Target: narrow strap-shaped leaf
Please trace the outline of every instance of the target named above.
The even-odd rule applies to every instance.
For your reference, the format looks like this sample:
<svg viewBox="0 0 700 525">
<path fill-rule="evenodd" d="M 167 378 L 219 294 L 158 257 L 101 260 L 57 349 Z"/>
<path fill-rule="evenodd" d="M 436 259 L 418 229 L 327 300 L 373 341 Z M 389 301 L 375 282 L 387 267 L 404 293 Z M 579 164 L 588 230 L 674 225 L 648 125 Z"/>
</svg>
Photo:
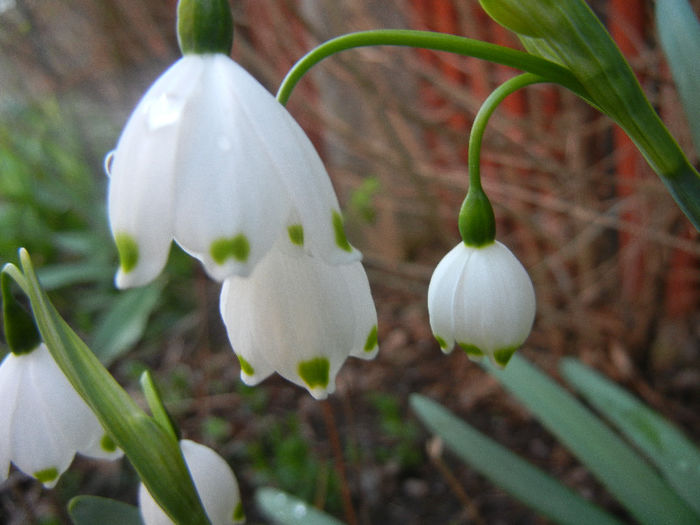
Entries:
<svg viewBox="0 0 700 525">
<path fill-rule="evenodd" d="M 49 300 L 39 283 L 28 253 L 21 249 L 20 259 L 34 316 L 43 340 L 58 365 L 76 390 L 91 408 L 103 426 L 128 457 L 149 491 L 177 524 L 210 524 L 202 507 L 176 440 L 154 420 L 145 414 L 119 385 L 85 344 L 60 316 Z"/>
<path fill-rule="evenodd" d="M 94 525 L 99 523 L 101 525 L 143 525 L 138 508 L 134 506 L 107 498 L 94 496 L 82 495 L 71 499 L 68 505 L 68 513 L 74 525 Z"/>
<path fill-rule="evenodd" d="M 656 0 L 655 17 L 661 44 L 668 61 L 692 133 L 695 149 L 700 153 L 700 69 L 697 64 L 700 59 L 700 23 L 687 0 Z"/>
<path fill-rule="evenodd" d="M 265 487 L 257 490 L 255 494 L 256 503 L 265 516 L 270 519 L 273 523 L 283 525 L 342 525 L 342 522 L 311 506 L 307 503 L 297 498 L 277 489 Z"/>
<path fill-rule="evenodd" d="M 618 521 L 541 470 L 535 467 L 512 452 L 459 419 L 439 404 L 421 395 L 413 394 L 410 399 L 412 408 L 422 422 L 434 433 L 442 438 L 451 450 L 471 466 L 494 483 L 527 505 L 558 523 L 567 524 L 591 524 L 602 525 L 619 523 Z"/>
<path fill-rule="evenodd" d="M 572 395 L 522 357 L 515 355 L 505 370 L 499 370 L 487 363 L 483 365 L 524 405 L 570 450 L 641 524 L 655 525 L 660 523 L 687 524 L 698 524 L 698 517 L 682 498 L 626 443 Z"/>
<path fill-rule="evenodd" d="M 560 368 L 567 381 L 628 438 L 644 452 L 651 462 L 655 464 L 680 496 L 698 513 L 698 522 L 700 522 L 700 452 L 682 432 L 633 396 L 598 373 L 574 359 L 569 358 L 562 361 Z"/>
<path fill-rule="evenodd" d="M 556 62 L 570 71 L 583 86 L 595 105 L 622 127 L 660 178 L 681 208 L 698 230 L 700 230 L 700 175 L 694 168 L 651 106 L 631 68 L 606 29 L 583 0 L 480 0 L 482 7 L 498 22 L 517 33 L 526 49 L 534 55 Z"/>
</svg>

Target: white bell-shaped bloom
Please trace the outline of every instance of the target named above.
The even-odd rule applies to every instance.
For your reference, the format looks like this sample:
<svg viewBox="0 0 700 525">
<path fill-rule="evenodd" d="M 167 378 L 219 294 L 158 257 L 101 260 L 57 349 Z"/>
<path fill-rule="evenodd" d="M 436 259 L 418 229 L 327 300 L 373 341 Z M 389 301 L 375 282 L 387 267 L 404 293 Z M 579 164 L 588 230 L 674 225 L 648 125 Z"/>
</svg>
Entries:
<svg viewBox="0 0 700 525">
<path fill-rule="evenodd" d="M 428 292 L 428 305 L 431 329 L 444 352 L 450 352 L 456 341 L 473 359 L 486 355 L 499 366 L 504 366 L 529 335 L 535 317 L 536 303 L 533 285 L 525 269 L 509 249 L 499 242 L 495 242 L 483 247 L 471 247 L 462 242 L 450 251 L 438 264 L 431 279 Z"/>
<path fill-rule="evenodd" d="M 6 356 L 0 365 L 0 482 L 7 478 L 10 462 L 14 463 L 20 470 L 36 478 L 49 488 L 54 486 L 60 476 L 70 465 L 76 452 L 101 459 L 117 459 L 122 453 L 107 436 L 94 414 L 74 389 L 53 359 L 45 345 L 41 344 L 29 353 L 16 355 L 11 353 Z"/>
<path fill-rule="evenodd" d="M 307 250 L 333 264 L 342 264 L 357 260 L 360 256 L 347 241 L 337 199 L 323 164 L 307 136 L 283 106 L 247 72 L 227 56 L 220 54 L 192 55 L 182 57 L 156 81 L 136 107 L 125 127 L 115 150 L 105 162 L 110 176 L 108 202 L 110 224 L 120 255 L 120 266 L 115 283 L 121 288 L 145 284 L 155 278 L 163 268 L 173 239 L 186 251 L 201 261 L 210 276 L 218 280 L 234 275 L 247 276 L 287 228 L 303 232 Z"/>
<path fill-rule="evenodd" d="M 212 525 L 229 525 L 244 522 L 244 514 L 237 481 L 233 472 L 225 460 L 212 449 L 187 439 L 180 441 L 180 447 L 201 502 Z M 171 525 L 174 523 L 159 506 L 142 483 L 139 488 L 139 508 L 144 525 Z"/>
<path fill-rule="evenodd" d="M 370 360 L 377 354 L 377 317 L 366 274 L 360 262 L 343 265 L 330 265 L 321 259 L 310 255 L 285 239 L 280 239 L 248 278 L 234 277 L 225 280 L 221 294 L 220 309 L 231 344 L 241 363 L 241 378 L 247 385 L 255 385 L 276 371 L 285 378 L 305 388 L 317 399 L 322 399 L 335 390 L 335 377 L 348 355 Z"/>
</svg>

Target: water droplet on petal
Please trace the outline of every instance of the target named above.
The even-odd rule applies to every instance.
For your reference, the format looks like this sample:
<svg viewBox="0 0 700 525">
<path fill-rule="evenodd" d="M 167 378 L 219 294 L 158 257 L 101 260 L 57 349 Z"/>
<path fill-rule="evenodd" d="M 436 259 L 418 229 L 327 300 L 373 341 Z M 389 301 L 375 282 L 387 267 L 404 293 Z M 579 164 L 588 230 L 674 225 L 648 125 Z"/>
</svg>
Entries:
<svg viewBox="0 0 700 525">
<path fill-rule="evenodd" d="M 109 177 L 111 177 L 111 173 L 114 160 L 115 152 L 115 150 L 111 150 L 105 157 L 104 162 L 104 168 L 105 174 Z"/>
<path fill-rule="evenodd" d="M 144 110 L 147 114 L 147 123 L 150 129 L 154 131 L 166 126 L 176 123 L 179 119 L 182 113 L 185 102 L 181 99 L 166 93 L 149 103 Z"/>
<path fill-rule="evenodd" d="M 223 135 L 218 137 L 217 142 L 217 146 L 223 151 L 227 151 L 231 149 L 231 143 L 228 137 L 227 137 Z"/>
</svg>

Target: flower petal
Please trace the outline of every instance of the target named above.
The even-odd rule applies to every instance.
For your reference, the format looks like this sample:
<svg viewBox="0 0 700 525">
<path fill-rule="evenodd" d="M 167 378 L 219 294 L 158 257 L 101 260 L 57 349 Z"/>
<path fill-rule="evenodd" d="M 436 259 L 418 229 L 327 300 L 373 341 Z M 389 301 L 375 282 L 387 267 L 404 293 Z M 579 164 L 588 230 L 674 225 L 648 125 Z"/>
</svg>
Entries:
<svg viewBox="0 0 700 525">
<path fill-rule="evenodd" d="M 16 401 L 20 386 L 21 378 L 21 369 L 18 368 L 18 357 L 9 352 L 5 357 L 0 365 L 0 419 L 3 423 L 0 427 L 0 483 L 6 479 L 8 475 L 12 454 L 11 429 L 16 407 Z"/>
<path fill-rule="evenodd" d="M 199 89 L 192 96 L 187 108 L 178 151 L 175 230 L 175 238 L 184 249 L 201 260 L 211 277 L 221 280 L 231 275 L 248 275 L 281 233 L 291 208 L 290 198 L 279 176 L 281 168 L 275 158 L 276 143 L 260 130 L 256 120 L 273 120 L 268 115 L 276 103 L 271 95 L 237 64 L 223 54 L 202 56 L 205 66 Z"/>
<path fill-rule="evenodd" d="M 111 228 L 119 249 L 121 265 L 116 277 L 116 285 L 121 288 L 146 284 L 155 278 L 165 265 L 173 235 L 174 178 L 172 173 L 177 160 L 174 153 L 183 122 L 187 101 L 202 72 L 203 64 L 197 56 L 187 56 L 179 60 L 160 77 L 143 97 L 129 119 L 113 153 L 108 190 L 108 209 Z"/>
<path fill-rule="evenodd" d="M 432 331 L 439 343 L 443 352 L 448 353 L 452 351 L 455 341 L 455 330 L 454 305 L 457 292 L 457 286 L 464 268 L 468 263 L 472 249 L 460 242 L 439 262 L 431 278 L 428 290 L 428 301 L 429 319 Z"/>
<path fill-rule="evenodd" d="M 463 273 L 454 307 L 455 325 L 455 336 L 458 342 L 473 345 L 490 355 L 497 350 L 516 348 L 521 345 L 529 333 L 534 319 L 535 305 L 534 289 L 526 271 L 515 257 L 503 244 L 497 242 L 487 247 L 475 250 Z"/>
<path fill-rule="evenodd" d="M 365 274 L 359 262 L 349 266 L 332 266 L 318 257 L 290 255 L 276 244 L 247 279 L 233 277 L 227 281 L 228 286 L 222 295 L 221 310 L 230 340 L 237 353 L 248 358 L 255 369 L 256 363 L 263 363 L 265 374 L 272 367 L 285 378 L 305 388 L 316 398 L 323 398 L 334 391 L 336 374 L 347 356 L 358 346 L 358 331 L 363 331 L 362 348 L 377 318 L 372 305 L 371 311 L 355 309 L 359 307 L 366 308 L 368 287 Z M 247 313 L 240 305 L 231 306 L 233 301 L 246 305 Z M 289 242 L 284 238 L 277 242 Z"/>
<path fill-rule="evenodd" d="M 276 370 L 267 360 L 257 337 L 255 318 L 255 313 L 251 307 L 254 301 L 256 291 L 252 278 L 233 277 L 224 281 L 220 299 L 220 309 L 222 318 L 226 325 L 229 339 L 241 365 L 241 378 L 244 383 L 250 386 L 254 386 L 265 379 Z"/>
<path fill-rule="evenodd" d="M 189 440 L 181 440 L 180 445 L 183 455 L 201 501 L 212 525 L 229 525 L 242 522 L 243 517 L 239 489 L 236 479 L 231 469 L 224 459 L 213 450 L 205 446 Z M 172 522 L 158 505 L 142 483 L 139 488 L 139 506 L 144 525 L 172 525 Z"/>
</svg>

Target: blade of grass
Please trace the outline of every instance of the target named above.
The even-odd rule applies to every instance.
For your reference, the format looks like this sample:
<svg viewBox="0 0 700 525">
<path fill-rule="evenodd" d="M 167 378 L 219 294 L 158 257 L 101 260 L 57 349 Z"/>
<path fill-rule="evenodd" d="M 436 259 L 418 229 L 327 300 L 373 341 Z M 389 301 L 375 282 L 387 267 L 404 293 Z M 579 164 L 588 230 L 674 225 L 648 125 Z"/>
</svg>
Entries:
<svg viewBox="0 0 700 525">
<path fill-rule="evenodd" d="M 657 466 L 670 484 L 682 498 L 700 514 L 700 450 L 678 429 L 626 391 L 575 359 L 569 358 L 560 362 L 560 369 L 567 381 L 590 403 L 609 420 Z"/>
<path fill-rule="evenodd" d="M 257 490 L 255 494 L 256 503 L 265 516 L 276 524 L 285 525 L 343 525 L 340 521 L 311 506 L 305 502 L 277 489 L 264 487 Z"/>
<path fill-rule="evenodd" d="M 599 508 L 586 500 L 541 470 L 533 466 L 506 448 L 465 423 L 439 404 L 421 395 L 412 394 L 410 400 L 412 408 L 422 422 L 434 433 L 442 438 L 448 446 L 452 450 L 462 459 L 494 483 L 524 503 L 558 523 L 567 524 L 615 524 L 619 522 Z"/>
<path fill-rule="evenodd" d="M 484 366 L 522 403 L 576 456 L 640 523 L 651 525 L 661 523 L 698 524 L 698 517 L 693 511 L 651 467 L 626 443 L 572 395 L 522 357 L 515 355 L 505 370 L 499 370 L 485 362 Z"/>
<path fill-rule="evenodd" d="M 696 150 L 700 151 L 700 99 L 697 95 L 700 91 L 700 70 L 697 66 L 698 54 L 700 47 L 700 23 L 687 0 L 657 0 L 655 8 L 655 16 L 661 45 L 667 57 L 674 81 L 678 89 L 681 100 L 692 134 L 693 140 Z"/>
</svg>

